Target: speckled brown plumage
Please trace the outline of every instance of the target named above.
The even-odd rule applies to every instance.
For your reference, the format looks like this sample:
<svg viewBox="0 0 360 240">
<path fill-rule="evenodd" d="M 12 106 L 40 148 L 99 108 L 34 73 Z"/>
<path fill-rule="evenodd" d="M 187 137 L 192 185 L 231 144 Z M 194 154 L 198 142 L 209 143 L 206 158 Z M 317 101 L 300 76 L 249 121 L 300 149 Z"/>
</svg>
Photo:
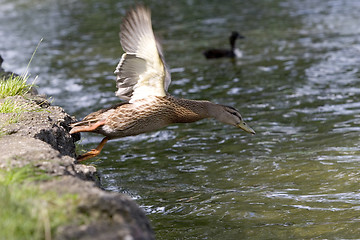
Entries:
<svg viewBox="0 0 360 240">
<path fill-rule="evenodd" d="M 71 134 L 79 132 L 86 131 L 86 128 L 93 128 L 93 126 L 99 122 L 103 122 L 104 123 L 91 130 L 93 132 L 99 133 L 108 137 L 109 139 L 135 135 L 159 129 L 174 123 L 186 123 L 193 122 L 210 117 L 206 109 L 211 103 L 207 101 L 199 101 L 183 99 L 178 99 L 171 96 L 161 97 L 154 96 L 131 104 L 127 103 L 120 104 L 115 106 L 92 113 L 87 116 L 80 122 L 71 125 L 72 127 Z"/>
</svg>

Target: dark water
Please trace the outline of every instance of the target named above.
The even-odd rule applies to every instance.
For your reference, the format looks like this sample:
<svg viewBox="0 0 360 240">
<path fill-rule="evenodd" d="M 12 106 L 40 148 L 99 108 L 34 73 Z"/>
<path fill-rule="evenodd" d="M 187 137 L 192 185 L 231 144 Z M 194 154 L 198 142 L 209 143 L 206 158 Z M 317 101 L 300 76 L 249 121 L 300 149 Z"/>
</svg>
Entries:
<svg viewBox="0 0 360 240">
<path fill-rule="evenodd" d="M 151 220 L 158 239 L 290 239 L 319 238 L 360 239 L 359 141 L 360 91 L 360 1 L 285 0 L 237 1 L 159 1 L 144 1 L 153 9 L 153 25 L 162 42 L 167 62 L 171 67 L 173 81 L 169 90 L 174 96 L 207 100 L 236 106 L 258 134 L 252 136 L 231 127 L 210 120 L 191 124 L 174 125 L 157 132 L 110 141 L 99 158 L 88 162 L 97 166 L 102 175 L 102 180 L 106 189 L 127 193 L 141 205 Z M 55 103 L 80 118 L 93 111 L 117 102 L 113 72 L 122 53 L 118 38 L 119 22 L 132 4 L 126 1 L 65 0 L 0 0 L 0 53 L 5 58 L 4 68 L 21 72 L 26 66 L 31 54 L 40 38 L 44 40 L 30 68 L 31 74 L 40 76 L 37 81 L 40 92 L 53 97 Z M 245 55 L 237 61 L 223 60 L 205 61 L 200 52 L 211 46 L 227 46 L 227 37 L 232 30 L 239 30 L 247 38 L 237 43 Z M 86 150 L 94 147 L 102 140 L 100 135 L 83 134 L 82 144 Z"/>
</svg>

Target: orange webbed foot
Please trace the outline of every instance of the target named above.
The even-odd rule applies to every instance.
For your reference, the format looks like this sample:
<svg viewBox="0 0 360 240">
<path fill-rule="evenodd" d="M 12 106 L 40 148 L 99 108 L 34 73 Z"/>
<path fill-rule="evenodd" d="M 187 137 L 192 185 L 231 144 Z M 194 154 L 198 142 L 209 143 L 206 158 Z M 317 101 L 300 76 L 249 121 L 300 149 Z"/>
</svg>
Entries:
<svg viewBox="0 0 360 240">
<path fill-rule="evenodd" d="M 79 156 L 76 158 L 77 162 L 81 162 L 94 157 L 98 155 L 101 151 L 100 151 L 96 149 L 93 149 L 88 152 Z"/>
<path fill-rule="evenodd" d="M 91 150 L 88 152 L 77 157 L 77 162 L 81 162 L 85 160 L 89 159 L 98 155 L 101 151 L 108 140 L 109 140 L 108 137 L 105 137 L 96 148 Z"/>
</svg>

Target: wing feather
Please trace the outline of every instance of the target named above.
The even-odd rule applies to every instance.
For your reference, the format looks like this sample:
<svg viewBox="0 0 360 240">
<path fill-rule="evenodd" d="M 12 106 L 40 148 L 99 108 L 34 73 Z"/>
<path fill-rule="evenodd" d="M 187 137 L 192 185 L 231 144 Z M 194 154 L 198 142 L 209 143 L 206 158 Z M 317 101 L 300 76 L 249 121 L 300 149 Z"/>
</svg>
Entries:
<svg viewBox="0 0 360 240">
<path fill-rule="evenodd" d="M 155 38 L 152 28 L 150 10 L 142 6 L 138 6 L 127 14 L 121 26 L 120 38 L 120 42 L 125 53 L 123 55 L 115 71 L 117 76 L 116 80 L 118 89 L 116 95 L 121 98 L 130 102 L 145 98 L 149 96 L 165 96 L 171 80 L 170 74 L 166 65 L 160 45 Z"/>
</svg>

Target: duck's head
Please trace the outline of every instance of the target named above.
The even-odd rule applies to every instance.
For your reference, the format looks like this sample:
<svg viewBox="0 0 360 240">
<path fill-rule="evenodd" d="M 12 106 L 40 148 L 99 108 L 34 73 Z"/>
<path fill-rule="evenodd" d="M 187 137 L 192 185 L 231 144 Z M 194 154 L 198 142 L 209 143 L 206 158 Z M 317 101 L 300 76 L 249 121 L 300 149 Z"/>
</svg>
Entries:
<svg viewBox="0 0 360 240">
<path fill-rule="evenodd" d="M 224 105 L 217 105 L 216 114 L 212 114 L 214 118 L 223 123 L 227 124 L 232 125 L 252 134 L 255 134 L 255 132 L 251 127 L 246 124 L 238 110 L 232 107 Z"/>
<path fill-rule="evenodd" d="M 230 38 L 235 40 L 236 39 L 244 39 L 245 37 L 237 32 L 238 31 L 233 31 L 230 36 Z"/>
<path fill-rule="evenodd" d="M 235 47 L 235 43 L 236 39 L 241 39 L 245 38 L 244 36 L 235 31 L 233 31 L 229 38 L 231 48 L 233 51 Z"/>
</svg>

